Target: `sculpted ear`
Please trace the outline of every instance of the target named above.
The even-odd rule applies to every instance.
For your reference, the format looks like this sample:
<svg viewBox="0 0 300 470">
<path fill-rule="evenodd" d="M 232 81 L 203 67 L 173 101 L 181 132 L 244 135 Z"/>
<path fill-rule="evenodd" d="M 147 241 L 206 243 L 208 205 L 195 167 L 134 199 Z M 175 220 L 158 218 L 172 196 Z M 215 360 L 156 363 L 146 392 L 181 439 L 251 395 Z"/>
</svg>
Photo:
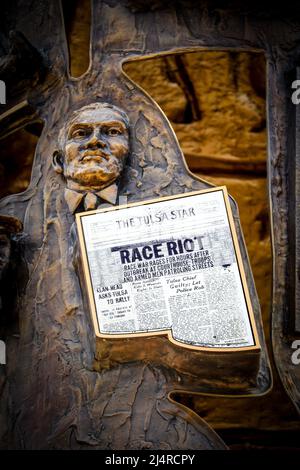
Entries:
<svg viewBox="0 0 300 470">
<path fill-rule="evenodd" d="M 62 174 L 63 172 L 63 156 L 61 152 L 57 150 L 53 152 L 52 163 L 53 167 L 57 173 Z"/>
</svg>

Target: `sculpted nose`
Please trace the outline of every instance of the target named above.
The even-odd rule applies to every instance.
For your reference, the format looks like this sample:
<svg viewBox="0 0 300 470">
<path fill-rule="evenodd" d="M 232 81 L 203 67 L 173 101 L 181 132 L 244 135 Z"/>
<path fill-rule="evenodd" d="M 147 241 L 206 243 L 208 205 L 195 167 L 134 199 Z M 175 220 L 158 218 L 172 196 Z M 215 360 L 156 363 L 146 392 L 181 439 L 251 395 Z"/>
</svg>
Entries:
<svg viewBox="0 0 300 470">
<path fill-rule="evenodd" d="M 105 147 L 105 143 L 100 137 L 96 137 L 98 136 L 94 134 L 93 135 L 89 141 L 87 145 L 89 147 L 94 147 L 103 148 Z"/>
</svg>

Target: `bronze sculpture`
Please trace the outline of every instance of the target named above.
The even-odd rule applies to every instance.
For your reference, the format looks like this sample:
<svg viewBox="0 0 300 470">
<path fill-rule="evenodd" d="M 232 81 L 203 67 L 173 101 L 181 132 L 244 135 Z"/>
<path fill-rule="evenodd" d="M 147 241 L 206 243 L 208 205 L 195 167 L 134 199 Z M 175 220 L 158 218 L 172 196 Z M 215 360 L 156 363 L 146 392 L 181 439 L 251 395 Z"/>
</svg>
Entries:
<svg viewBox="0 0 300 470">
<path fill-rule="evenodd" d="M 120 176 L 129 151 L 129 121 L 125 112 L 115 106 L 104 103 L 93 103 L 76 111 L 62 129 L 59 136 L 59 150 L 53 153 L 53 164 L 57 173 L 62 173 L 66 180 L 65 197 L 71 211 L 73 212 L 78 208 L 83 198 L 85 210 L 97 207 L 97 198 L 103 199 L 115 204 L 117 195 L 116 181 Z"/>
<path fill-rule="evenodd" d="M 0 411 L 7 423 L 1 437 L 3 447 L 30 448 L 188 448 L 225 448 L 219 438 L 191 411 L 169 400 L 172 390 L 203 393 L 244 394 L 265 393 L 270 385 L 270 375 L 257 298 L 242 236 L 235 204 L 231 201 L 255 311 L 262 348 L 261 354 L 236 354 L 234 362 L 229 355 L 188 353 L 166 343 L 165 337 L 120 341 L 102 341 L 95 345 L 87 310 L 73 265 L 72 244 L 69 235 L 74 220 L 73 211 L 79 209 L 82 199 L 71 206 L 65 189 L 72 191 L 52 169 L 50 159 L 57 143 L 59 131 L 65 126 L 70 109 L 80 109 L 89 102 L 108 102 L 126 109 L 131 125 L 131 153 L 118 188 L 119 193 L 131 202 L 172 194 L 207 188 L 209 184 L 191 175 L 186 168 L 176 139 L 166 118 L 152 100 L 123 74 L 121 66 L 125 56 L 131 57 L 174 49 L 173 21 L 168 17 L 165 40 L 152 43 L 148 30 L 153 23 L 152 14 L 145 13 L 145 41 L 138 22 L 133 26 L 134 14 L 123 4 L 111 9 L 106 2 L 96 2 L 93 15 L 96 26 L 94 30 L 93 66 L 78 82 L 65 75 L 65 52 L 60 46 L 63 40 L 57 17 L 59 10 L 57 2 L 53 2 L 50 17 L 47 8 L 40 23 L 52 22 L 53 42 L 45 48 L 55 63 L 51 72 L 62 79 L 54 81 L 52 76 L 47 76 L 47 91 L 41 91 L 47 103 L 40 100 L 33 103 L 46 125 L 37 150 L 30 187 L 23 195 L 16 195 L 1 202 L 1 212 L 15 215 L 23 221 L 28 243 L 23 245 L 22 259 L 28 270 L 21 281 L 16 303 L 20 314 L 19 338 L 7 337 L 9 362 L 7 366 L 3 397 L 10 395 L 11 405 Z M 193 34 L 193 15 L 188 17 L 192 30 L 180 21 L 176 44 L 185 48 L 196 47 L 202 42 Z M 98 188 L 96 184 L 89 193 L 94 195 L 92 202 L 84 197 L 85 209 L 93 208 Z M 59 172 L 60 161 L 56 153 L 55 163 Z M 121 19 L 121 27 L 112 26 Z"/>
<path fill-rule="evenodd" d="M 169 401 L 167 387 L 169 372 L 150 364 L 138 362 L 124 364 L 103 370 L 103 361 L 97 359 L 95 340 L 90 323 L 88 308 L 85 304 L 84 291 L 80 271 L 76 273 L 78 258 L 73 212 L 82 208 L 86 210 L 95 207 L 93 203 L 115 204 L 117 199 L 118 183 L 129 149 L 129 121 L 126 114 L 116 106 L 97 102 L 80 108 L 67 119 L 59 134 L 58 141 L 59 150 L 53 153 L 54 172 L 44 190 L 43 204 L 48 220 L 43 248 L 34 270 L 27 281 L 27 288 L 36 290 L 37 297 L 42 296 L 34 316 L 32 310 L 34 299 L 27 289 L 21 301 L 26 313 L 21 322 L 21 344 L 27 351 L 27 366 L 8 363 L 8 385 L 12 377 L 25 387 L 18 387 L 11 393 L 15 404 L 8 414 L 7 429 L 1 444 L 17 447 L 37 448 L 160 449 L 198 448 L 203 449 L 222 449 L 226 446 L 208 425 L 190 410 Z M 19 413 L 18 428 L 22 434 L 32 428 L 31 436 L 22 443 L 11 427 L 15 413 Z M 43 356 L 48 376 L 52 377 L 48 384 L 40 379 Z M 85 398 L 76 392 L 78 382 L 83 384 Z M 53 275 L 62 276 L 60 285 L 52 280 Z M 8 356 L 12 357 L 12 344 L 8 340 Z M 51 403 L 46 400 L 49 385 L 51 389 Z M 33 340 L 28 336 L 32 326 L 35 332 Z M 48 329 L 54 318 L 56 327 Z M 65 358 L 70 366 L 65 368 Z M 35 271 L 38 277 L 34 283 Z M 29 374 L 33 368 L 36 374 Z"/>
</svg>

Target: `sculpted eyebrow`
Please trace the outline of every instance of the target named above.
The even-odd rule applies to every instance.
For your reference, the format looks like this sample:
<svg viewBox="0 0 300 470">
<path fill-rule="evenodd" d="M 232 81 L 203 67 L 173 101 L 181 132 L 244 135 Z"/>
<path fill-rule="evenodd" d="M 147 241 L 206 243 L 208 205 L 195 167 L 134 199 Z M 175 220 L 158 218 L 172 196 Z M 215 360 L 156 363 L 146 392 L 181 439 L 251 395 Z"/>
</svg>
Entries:
<svg viewBox="0 0 300 470">
<path fill-rule="evenodd" d="M 123 128 L 121 129 L 126 130 L 126 128 L 123 122 L 119 121 L 104 121 L 102 124 L 103 127 L 108 127 L 113 126 Z"/>
</svg>

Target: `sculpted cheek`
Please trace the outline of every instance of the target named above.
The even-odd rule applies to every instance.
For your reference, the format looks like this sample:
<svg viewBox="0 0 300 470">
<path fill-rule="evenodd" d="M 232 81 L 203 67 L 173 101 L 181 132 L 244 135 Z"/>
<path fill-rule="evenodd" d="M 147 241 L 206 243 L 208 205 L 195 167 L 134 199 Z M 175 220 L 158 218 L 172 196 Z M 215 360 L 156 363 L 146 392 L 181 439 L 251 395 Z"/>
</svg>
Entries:
<svg viewBox="0 0 300 470">
<path fill-rule="evenodd" d="M 67 161 L 71 161 L 75 159 L 78 154 L 78 146 L 74 144 L 68 144 L 70 145 L 66 145 L 66 159 Z"/>
<path fill-rule="evenodd" d="M 128 152 L 128 147 L 126 144 L 122 143 L 111 143 L 110 146 L 111 153 L 115 155 L 116 157 L 121 158 L 125 156 Z"/>
</svg>

